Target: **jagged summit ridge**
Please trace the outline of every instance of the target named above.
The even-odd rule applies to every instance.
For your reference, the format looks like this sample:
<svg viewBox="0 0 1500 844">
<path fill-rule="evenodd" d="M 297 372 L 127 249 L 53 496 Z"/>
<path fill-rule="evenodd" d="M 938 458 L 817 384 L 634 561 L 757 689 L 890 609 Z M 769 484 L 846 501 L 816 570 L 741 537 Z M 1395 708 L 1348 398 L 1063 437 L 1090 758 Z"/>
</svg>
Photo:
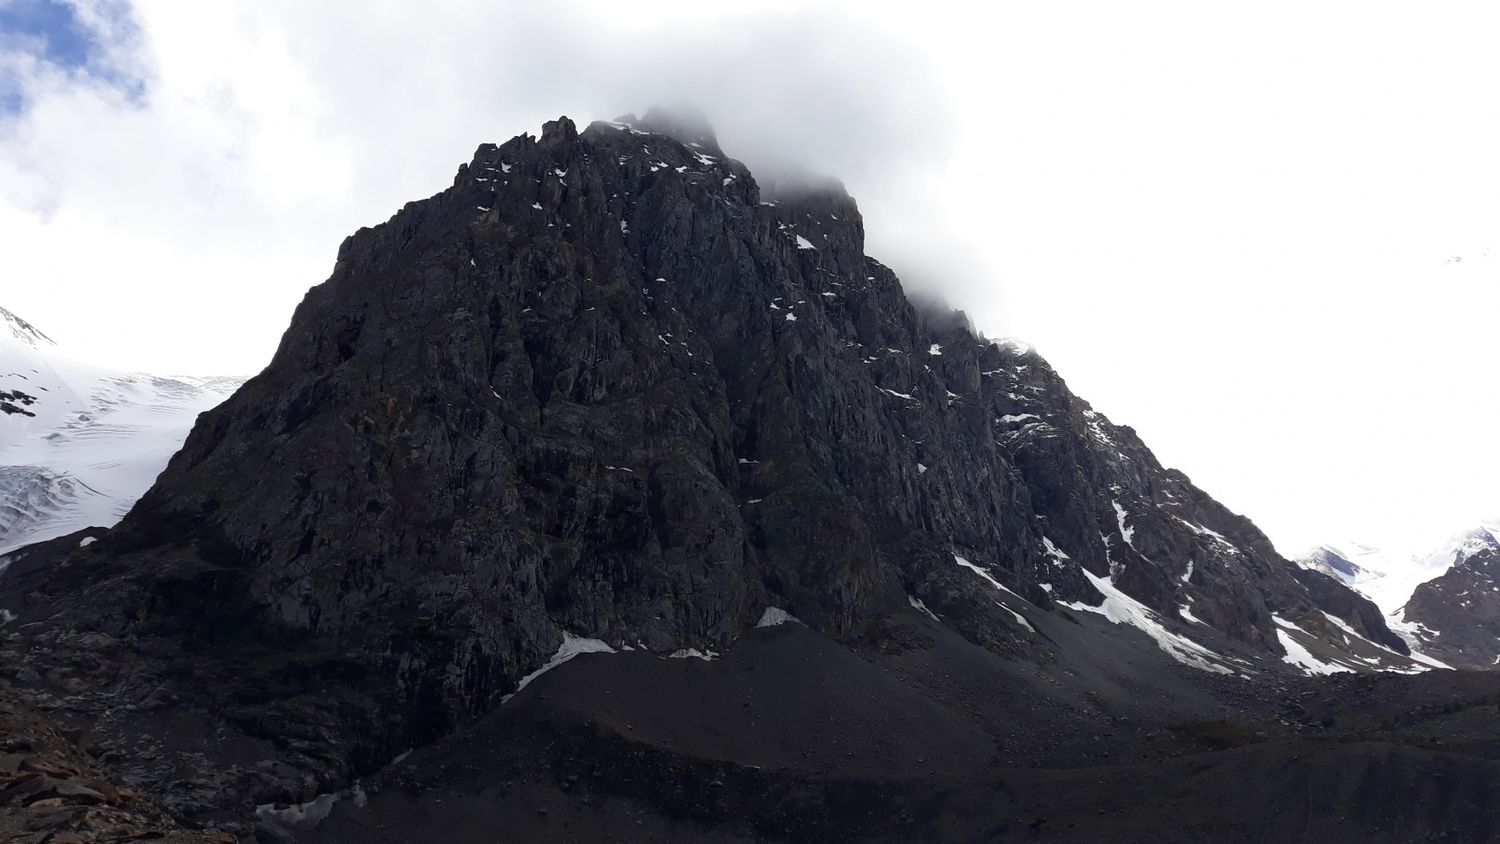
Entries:
<svg viewBox="0 0 1500 844">
<path fill-rule="evenodd" d="M 3 320 L 9 333 L 12 338 L 33 347 L 48 346 L 56 345 L 54 341 L 33 326 L 10 311 L 0 306 L 0 320 Z"/>
<path fill-rule="evenodd" d="M 663 134 L 687 146 L 714 154 L 722 153 L 715 131 L 702 111 L 692 106 L 683 105 L 669 109 L 657 106 L 649 109 L 643 117 L 638 118 L 633 114 L 627 114 L 615 119 L 614 124 L 626 126 L 646 133 Z"/>
</svg>

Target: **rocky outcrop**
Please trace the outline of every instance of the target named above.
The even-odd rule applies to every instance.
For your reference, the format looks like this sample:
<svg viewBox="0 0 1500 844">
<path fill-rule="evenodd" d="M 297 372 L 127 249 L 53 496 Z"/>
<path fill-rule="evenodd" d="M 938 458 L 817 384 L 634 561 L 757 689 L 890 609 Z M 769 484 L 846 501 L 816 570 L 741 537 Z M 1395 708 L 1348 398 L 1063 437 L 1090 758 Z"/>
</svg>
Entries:
<svg viewBox="0 0 1500 844">
<path fill-rule="evenodd" d="M 213 813 L 230 799 L 307 799 L 494 708 L 572 635 L 657 653 L 726 649 L 774 605 L 835 639 L 859 640 L 892 613 L 921 605 L 990 650 L 1040 662 L 1067 658 L 1019 612 L 1079 612 L 1123 592 L 1143 625 L 1209 637 L 1242 660 L 1267 657 L 1266 672 L 1282 666 L 1274 613 L 1337 649 L 1342 638 L 1323 609 L 1380 642 L 1390 633 L 1335 582 L 1310 591 L 1256 528 L 1159 463 L 1133 433 L 1091 410 L 1032 349 L 976 336 L 962 315 L 915 309 L 890 269 L 864 254 L 863 223 L 853 198 L 830 185 L 764 194 L 744 165 L 726 156 L 707 128 L 654 115 L 577 129 L 567 118 L 545 124 L 541 135 L 480 146 L 448 189 L 346 239 L 330 279 L 307 293 L 268 368 L 200 420 L 149 494 L 100 541 L 10 573 L 8 609 L 19 617 L 9 653 L 38 667 L 20 678 L 53 704 L 87 708 L 76 690 L 49 684 L 46 666 L 62 663 L 80 684 L 105 674 L 150 713 L 163 699 L 274 750 L 280 767 L 221 764 L 214 798 L 175 794 L 177 809 Z M 156 747 L 139 775 L 166 777 L 168 752 Z"/>
<path fill-rule="evenodd" d="M 1442 574 L 1417 586 L 1404 608 L 1402 615 L 1410 635 L 1417 639 L 1424 653 L 1455 667 L 1492 668 L 1500 663 L 1500 540 L 1490 528 L 1481 528 L 1470 532 L 1453 545 L 1452 565 Z"/>
<path fill-rule="evenodd" d="M 1058 563 L 1061 556 L 1098 576 L 1109 576 L 1120 589 L 1163 615 L 1178 616 L 1185 607 L 1188 614 L 1232 638 L 1269 653 L 1280 654 L 1272 614 L 1295 619 L 1303 626 L 1330 634 L 1322 610 L 1341 617 L 1375 641 L 1397 641 L 1378 614 L 1351 612 L 1359 597 L 1339 584 L 1311 591 L 1297 578 L 1298 570 L 1278 555 L 1266 537 L 1249 520 L 1234 514 L 1192 484 L 1182 472 L 1163 468 L 1130 428 L 1112 424 L 1069 391 L 1059 376 L 1037 355 L 1002 343 L 992 371 L 997 442 L 1025 481 L 1036 522 L 1044 535 L 1044 565 L 1028 573 L 1037 583 L 1066 578 L 1072 568 Z M 1053 594 L 1079 594 L 1078 587 L 1069 582 Z"/>
<path fill-rule="evenodd" d="M 1304 569 L 1293 570 L 1293 575 L 1308 591 L 1321 610 L 1351 625 L 1372 642 L 1402 654 L 1411 654 L 1410 647 L 1402 638 L 1386 626 L 1384 613 L 1372 601 L 1347 588 L 1341 581 L 1319 571 Z"/>
<path fill-rule="evenodd" d="M 160 804 L 138 789 L 117 782 L 79 746 L 80 734 L 68 734 L 35 710 L 13 701 L 0 689 L 0 839 L 15 844 L 81 844 L 85 842 L 153 840 L 177 844 L 234 844 L 238 839 L 232 834 L 184 829 Z"/>
</svg>

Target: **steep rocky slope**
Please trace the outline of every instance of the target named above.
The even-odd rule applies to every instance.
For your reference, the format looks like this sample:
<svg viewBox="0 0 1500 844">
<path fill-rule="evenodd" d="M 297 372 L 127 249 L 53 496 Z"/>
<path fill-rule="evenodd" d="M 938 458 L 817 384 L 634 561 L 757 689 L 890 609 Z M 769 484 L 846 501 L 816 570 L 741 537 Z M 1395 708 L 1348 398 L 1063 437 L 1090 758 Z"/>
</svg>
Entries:
<svg viewBox="0 0 1500 844">
<path fill-rule="evenodd" d="M 184 829 L 161 805 L 139 790 L 114 782 L 100 764 L 85 753 L 76 736 L 67 735 L 39 713 L 0 696 L 0 839 L 13 844 L 66 844 L 70 842 L 151 840 L 172 844 L 235 844 L 235 835 Z"/>
<path fill-rule="evenodd" d="M 326 793 L 497 708 L 529 675 L 583 649 L 701 657 L 729 651 L 761 620 L 793 616 L 828 641 L 907 650 L 889 620 L 927 617 L 1019 671 L 1078 696 L 1069 725 L 1104 706 L 1087 694 L 1096 675 L 1113 702 L 1187 672 L 1181 694 L 1298 671 L 1419 670 L 1377 613 L 1337 581 L 1304 577 L 1250 524 L 1159 463 L 1133 433 L 1096 413 L 1030 348 L 976 337 L 961 314 L 915 309 L 888 268 L 864 254 L 862 219 L 852 198 L 832 185 L 764 195 L 746 167 L 724 155 L 707 129 L 651 116 L 577 129 L 565 118 L 499 146 L 483 144 L 448 189 L 345 241 L 330 280 L 309 291 L 268 368 L 198 422 L 180 452 L 121 524 L 90 544 L 64 540 L 22 555 L 0 583 L 0 607 L 15 617 L 4 655 L 16 688 L 68 719 L 90 720 L 112 711 L 99 742 L 138 778 L 158 785 L 170 806 L 201 819 L 243 819 L 246 806 Z"/>
<path fill-rule="evenodd" d="M 1415 640 L 1424 652 L 1448 664 L 1472 668 L 1491 668 L 1500 663 L 1500 526 L 1484 525 L 1455 538 L 1438 554 L 1447 564 L 1443 573 L 1418 585 L 1402 609 L 1399 620 L 1408 636 Z"/>
</svg>

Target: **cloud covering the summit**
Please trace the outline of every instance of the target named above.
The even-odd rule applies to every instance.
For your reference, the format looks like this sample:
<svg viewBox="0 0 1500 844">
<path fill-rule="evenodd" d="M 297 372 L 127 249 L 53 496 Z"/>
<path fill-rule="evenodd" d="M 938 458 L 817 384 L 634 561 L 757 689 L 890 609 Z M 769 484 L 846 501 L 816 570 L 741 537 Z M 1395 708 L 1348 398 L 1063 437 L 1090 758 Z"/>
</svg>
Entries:
<svg viewBox="0 0 1500 844">
<path fill-rule="evenodd" d="M 1497 16 L 1482 2 L 1415 8 L 1392 4 L 1012 3 L 810 3 L 394 2 L 0 0 L 0 301 L 90 361 L 160 372 L 250 373 L 266 362 L 302 293 L 327 275 L 344 236 L 444 187 L 480 142 L 503 140 L 565 113 L 581 123 L 664 104 L 694 103 L 708 114 L 725 149 L 764 176 L 800 168 L 840 178 L 864 210 L 871 254 L 896 268 L 908 284 L 943 296 L 990 336 L 1014 334 L 1033 342 L 1095 407 L 1138 430 L 1162 459 L 1268 530 L 1283 550 L 1341 537 L 1412 551 L 1467 523 L 1500 513 L 1500 457 L 1488 422 L 1500 416 L 1492 322 L 1500 307 L 1500 259 L 1490 253 L 1500 229 L 1500 61 Z"/>
</svg>

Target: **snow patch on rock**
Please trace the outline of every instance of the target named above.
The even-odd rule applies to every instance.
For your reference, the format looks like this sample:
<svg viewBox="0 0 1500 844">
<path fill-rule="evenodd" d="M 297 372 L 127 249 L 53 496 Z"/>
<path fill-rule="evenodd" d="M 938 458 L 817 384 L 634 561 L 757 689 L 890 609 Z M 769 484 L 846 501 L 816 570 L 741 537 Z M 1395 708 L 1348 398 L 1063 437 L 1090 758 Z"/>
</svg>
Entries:
<svg viewBox="0 0 1500 844">
<path fill-rule="evenodd" d="M 756 628 L 771 627 L 791 622 L 801 622 L 792 615 L 779 607 L 770 606 L 766 608 L 762 615 L 755 625 Z"/>
<path fill-rule="evenodd" d="M 1143 631 L 1155 641 L 1160 649 L 1179 662 L 1204 671 L 1227 674 L 1233 673 L 1229 667 L 1221 664 L 1222 656 L 1182 635 L 1174 633 L 1164 626 L 1155 612 L 1117 588 L 1110 577 L 1100 577 L 1083 568 L 1082 572 L 1104 596 L 1104 602 L 1097 606 L 1091 606 L 1078 602 L 1059 602 L 1059 604 L 1074 610 L 1101 614 L 1114 623 L 1130 625 Z"/>
<path fill-rule="evenodd" d="M 1006 587 L 986 571 L 961 556 L 954 554 L 954 559 L 957 564 L 974 572 L 998 590 L 1023 601 L 1027 600 Z M 1036 633 L 1035 629 L 1025 617 L 1015 610 L 1000 601 L 996 601 L 997 605 L 1011 614 L 1017 622 L 1031 632 Z"/>
<path fill-rule="evenodd" d="M 580 655 L 587 653 L 616 653 L 615 649 L 599 639 L 576 636 L 563 630 L 563 642 L 551 658 L 541 667 L 522 677 L 514 691 L 502 698 L 502 703 L 507 702 L 538 677 Z"/>
<path fill-rule="evenodd" d="M 939 617 L 927 607 L 923 601 L 913 596 L 908 595 L 908 601 L 910 606 L 925 614 L 934 621 L 941 623 Z"/>
</svg>

